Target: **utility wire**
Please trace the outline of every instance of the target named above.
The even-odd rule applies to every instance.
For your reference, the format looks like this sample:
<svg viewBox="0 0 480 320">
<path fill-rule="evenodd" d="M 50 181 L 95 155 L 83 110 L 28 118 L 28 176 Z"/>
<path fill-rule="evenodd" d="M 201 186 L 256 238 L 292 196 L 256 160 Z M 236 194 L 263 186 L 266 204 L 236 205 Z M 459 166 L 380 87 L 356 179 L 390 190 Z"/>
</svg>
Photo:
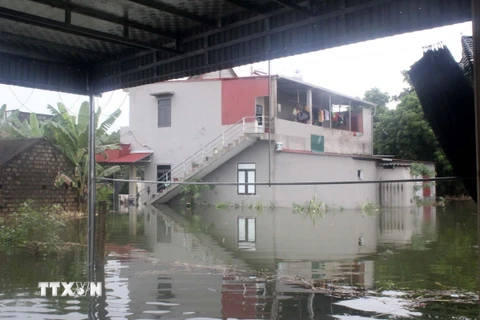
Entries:
<svg viewBox="0 0 480 320">
<path fill-rule="evenodd" d="M 394 183 L 411 182 L 447 181 L 455 181 L 476 179 L 476 177 L 470 177 L 466 178 L 458 177 L 440 177 L 432 178 L 410 179 L 379 180 L 361 181 L 303 181 L 281 182 L 261 182 L 249 183 L 227 182 L 223 182 L 187 181 L 163 181 L 157 180 L 153 181 L 141 180 L 117 179 L 97 177 L 98 180 L 128 182 L 135 182 L 153 184 L 162 184 L 185 185 L 212 185 L 227 186 L 250 185 L 262 186 L 277 185 L 335 185 L 358 184 Z"/>
<path fill-rule="evenodd" d="M 26 105 L 30 99 L 33 94 L 35 90 L 33 87 L 30 94 L 24 103 L 20 100 L 13 90 L 10 85 L 8 86 L 10 90 L 16 99 L 20 104 L 22 106 L 28 110 L 28 111 L 32 112 Z"/>
</svg>

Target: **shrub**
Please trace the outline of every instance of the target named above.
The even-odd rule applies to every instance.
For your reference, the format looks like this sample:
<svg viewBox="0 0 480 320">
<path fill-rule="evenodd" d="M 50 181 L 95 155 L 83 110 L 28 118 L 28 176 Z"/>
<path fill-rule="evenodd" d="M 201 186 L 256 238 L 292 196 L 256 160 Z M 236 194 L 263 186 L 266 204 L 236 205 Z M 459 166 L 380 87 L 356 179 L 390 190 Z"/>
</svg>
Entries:
<svg viewBox="0 0 480 320">
<path fill-rule="evenodd" d="M 33 254 L 37 254 L 41 252 L 53 252 L 58 251 L 62 242 L 59 236 L 60 231 L 66 225 L 56 217 L 60 214 L 60 206 L 53 206 L 42 208 L 35 208 L 33 201 L 27 201 L 19 208 L 18 212 L 13 213 L 12 215 L 0 222 L 0 249 L 10 252 L 18 250 L 27 250 Z"/>
</svg>

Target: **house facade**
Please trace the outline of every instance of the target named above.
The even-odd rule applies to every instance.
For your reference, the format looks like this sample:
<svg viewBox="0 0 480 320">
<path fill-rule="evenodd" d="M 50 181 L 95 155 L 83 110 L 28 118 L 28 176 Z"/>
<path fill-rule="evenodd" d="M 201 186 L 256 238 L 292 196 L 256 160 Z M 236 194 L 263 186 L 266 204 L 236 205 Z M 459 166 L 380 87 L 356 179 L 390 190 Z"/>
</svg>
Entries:
<svg viewBox="0 0 480 320">
<path fill-rule="evenodd" d="M 397 164 L 396 159 L 373 156 L 373 115 L 376 107 L 371 103 L 292 78 L 281 76 L 264 76 L 238 77 L 232 73 L 226 73 L 228 77 L 216 78 L 205 76 L 194 79 L 158 83 L 129 89 L 131 110 L 129 127 L 121 129 L 122 143 L 129 144 L 133 152 L 150 152 L 150 161 L 145 168 L 145 183 L 136 190 L 131 187 L 130 194 L 139 193 L 139 202 L 150 204 L 178 202 L 180 189 L 176 183 L 196 179 L 228 185 L 218 185 L 214 191 L 204 192 L 202 200 L 215 204 L 220 202 L 273 204 L 279 207 L 291 207 L 293 203 L 302 203 L 315 197 L 328 205 L 346 208 L 357 208 L 368 202 L 385 203 L 392 197 L 381 197 L 381 187 L 377 184 L 358 184 L 314 185 L 306 182 L 353 181 L 404 178 L 411 178 L 408 164 L 386 166 L 382 164 Z M 417 192 L 412 184 L 403 183 L 401 188 L 387 187 L 382 193 L 395 192 L 396 206 L 410 205 Z M 280 185 L 291 182 L 301 182 L 300 185 Z"/>
<path fill-rule="evenodd" d="M 74 167 L 65 156 L 55 147 L 50 143 L 44 139 L 7 139 L 5 140 L 0 140 L 0 216 L 4 216 L 16 212 L 21 205 L 28 200 L 32 200 L 40 206 L 48 206 L 56 204 L 60 205 L 64 210 L 78 210 L 78 205 L 77 192 L 72 188 L 66 185 L 56 188 L 54 183 L 59 172 L 73 173 Z"/>
</svg>

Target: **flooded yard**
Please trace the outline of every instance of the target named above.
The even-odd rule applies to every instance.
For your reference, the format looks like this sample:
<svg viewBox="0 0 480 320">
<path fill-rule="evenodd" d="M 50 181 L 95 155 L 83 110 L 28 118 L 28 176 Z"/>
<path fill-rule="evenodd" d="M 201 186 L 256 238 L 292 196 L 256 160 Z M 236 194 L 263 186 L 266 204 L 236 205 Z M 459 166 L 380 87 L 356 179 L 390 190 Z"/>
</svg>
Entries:
<svg viewBox="0 0 480 320">
<path fill-rule="evenodd" d="M 477 305 L 448 303 L 444 297 L 427 304 L 428 290 L 446 292 L 454 299 L 463 292 L 475 292 L 477 287 L 476 207 L 473 202 L 451 202 L 445 207 L 429 207 L 388 209 L 368 214 L 361 211 L 337 210 L 321 214 L 303 215 L 288 209 L 264 210 L 199 208 L 194 211 L 171 207 L 149 208 L 107 215 L 107 257 L 104 277 L 106 295 L 91 302 L 88 298 L 40 297 L 38 285 L 39 281 L 86 281 L 84 246 L 75 246 L 57 256 L 10 255 L 0 256 L 0 319 L 90 319 L 125 319 L 352 319 L 427 318 L 478 319 Z M 87 222 L 80 220 L 69 223 L 64 236 L 71 242 L 84 242 Z"/>
</svg>

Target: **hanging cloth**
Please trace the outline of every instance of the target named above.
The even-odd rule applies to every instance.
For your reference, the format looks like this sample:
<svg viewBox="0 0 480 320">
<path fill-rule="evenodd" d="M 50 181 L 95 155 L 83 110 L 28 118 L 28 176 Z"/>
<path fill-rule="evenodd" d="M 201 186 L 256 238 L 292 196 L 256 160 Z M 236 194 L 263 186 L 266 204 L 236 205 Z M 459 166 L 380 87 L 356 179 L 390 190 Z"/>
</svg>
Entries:
<svg viewBox="0 0 480 320">
<path fill-rule="evenodd" d="M 330 121 L 330 112 L 327 110 L 325 110 L 324 113 L 325 117 L 325 121 Z"/>
<path fill-rule="evenodd" d="M 318 114 L 319 117 L 318 121 L 320 122 L 324 122 L 324 113 L 322 109 L 321 108 Z"/>
</svg>

